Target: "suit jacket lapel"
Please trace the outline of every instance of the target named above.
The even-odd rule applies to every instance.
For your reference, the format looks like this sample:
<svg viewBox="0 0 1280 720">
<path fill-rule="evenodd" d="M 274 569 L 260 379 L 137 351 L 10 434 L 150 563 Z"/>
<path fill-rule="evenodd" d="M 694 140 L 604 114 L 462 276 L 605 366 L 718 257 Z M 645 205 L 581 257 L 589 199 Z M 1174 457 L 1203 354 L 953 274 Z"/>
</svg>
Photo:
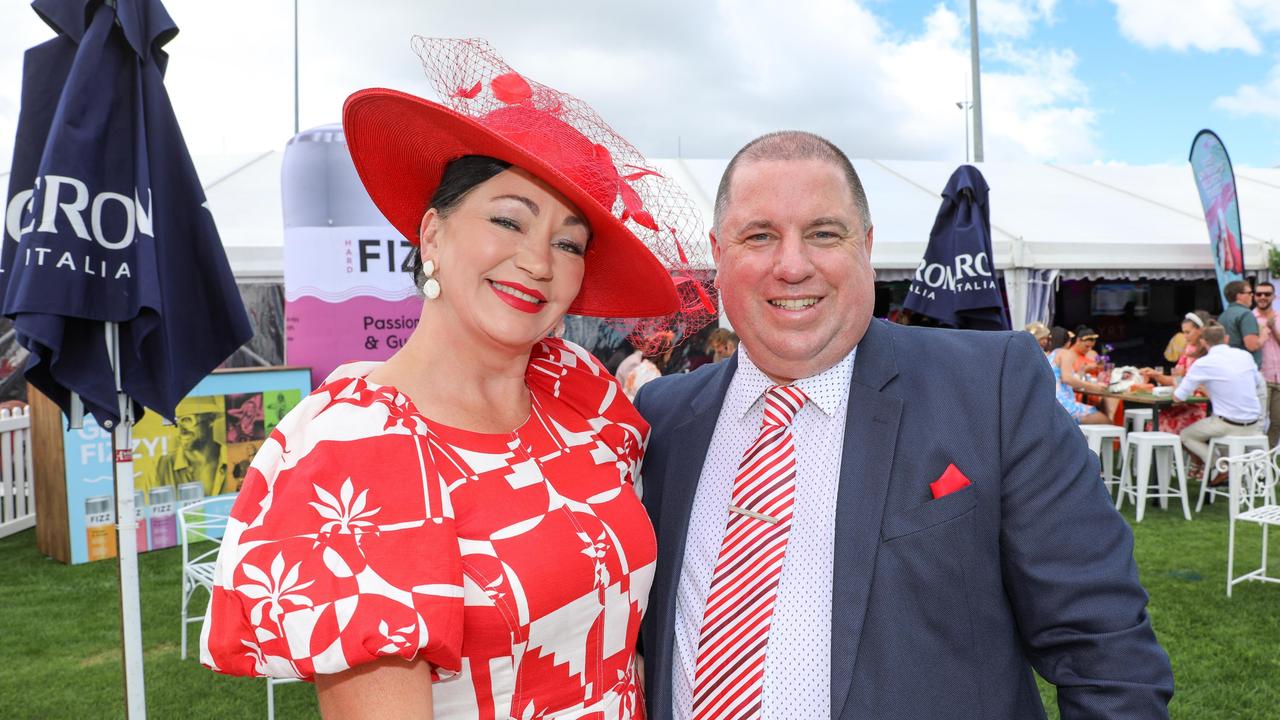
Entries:
<svg viewBox="0 0 1280 720">
<path fill-rule="evenodd" d="M 654 659 L 655 685 L 656 692 L 652 702 L 670 706 L 676 601 L 691 512 L 700 474 L 718 419 L 720 410 L 737 365 L 737 353 L 723 362 L 716 372 L 691 401 L 688 418 L 665 434 L 666 456 L 658 531 L 659 551 L 653 586 L 656 594 L 649 611 L 661 613 L 656 622 L 662 633 L 663 645 Z"/>
<path fill-rule="evenodd" d="M 831 712 L 833 718 L 840 718 L 850 690 L 879 544 L 882 516 L 895 449 L 902 406 L 901 399 L 881 391 L 897 373 L 890 328 L 873 319 L 857 348 L 848 406 L 836 514 L 832 621 Z"/>
</svg>

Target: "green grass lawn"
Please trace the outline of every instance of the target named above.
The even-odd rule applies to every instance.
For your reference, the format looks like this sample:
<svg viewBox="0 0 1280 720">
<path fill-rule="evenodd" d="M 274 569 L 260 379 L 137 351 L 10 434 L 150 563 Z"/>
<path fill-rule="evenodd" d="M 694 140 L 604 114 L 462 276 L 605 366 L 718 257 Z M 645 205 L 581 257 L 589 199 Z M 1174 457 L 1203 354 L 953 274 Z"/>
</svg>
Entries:
<svg viewBox="0 0 1280 720">
<path fill-rule="evenodd" d="M 1152 509 L 1135 529 L 1137 557 L 1143 581 L 1151 595 L 1151 613 L 1158 636 L 1172 657 L 1177 687 L 1170 714 L 1178 720 L 1280 717 L 1280 586 L 1251 583 L 1238 586 L 1230 602 L 1225 598 L 1226 503 L 1218 503 L 1188 524 L 1178 512 Z M 34 530 L 0 540 L 0 718 L 102 718 L 123 716 L 115 565 L 111 561 L 72 567 L 45 558 L 36 551 Z M 176 549 L 143 554 L 140 558 L 147 697 L 150 718 L 244 718 L 265 716 L 265 681 L 224 677 L 205 670 L 193 659 L 179 660 L 180 552 Z M 313 687 L 292 683 L 276 688 L 277 716 L 283 719 L 317 716 Z M 1259 546 L 1257 529 L 1245 526 L 1237 550 L 1237 572 L 1256 560 Z M 1052 688 L 1041 686 L 1051 717 L 1056 717 Z M 1280 552 L 1280 543 L 1272 542 L 1272 552 Z"/>
</svg>

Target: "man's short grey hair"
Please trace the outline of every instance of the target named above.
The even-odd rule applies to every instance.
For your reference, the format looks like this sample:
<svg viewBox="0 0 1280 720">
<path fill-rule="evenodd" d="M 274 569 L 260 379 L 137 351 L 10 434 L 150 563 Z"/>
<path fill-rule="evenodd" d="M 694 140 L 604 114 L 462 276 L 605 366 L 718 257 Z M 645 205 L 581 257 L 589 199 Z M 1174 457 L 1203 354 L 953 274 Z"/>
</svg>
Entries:
<svg viewBox="0 0 1280 720">
<path fill-rule="evenodd" d="M 738 165 L 745 162 L 763 161 L 820 160 L 831 162 L 844 174 L 861 221 L 864 234 L 870 230 L 872 225 L 867 197 L 858 175 L 847 155 L 834 144 L 822 137 L 805 131 L 778 131 L 761 136 L 748 143 L 733 156 L 725 170 L 718 187 L 714 208 L 714 227 L 718 231 L 728 205 L 732 177 Z"/>
<path fill-rule="evenodd" d="M 1201 335 L 1201 339 L 1209 346 L 1214 346 L 1219 345 L 1227 341 L 1226 332 L 1224 327 L 1218 324 L 1214 324 L 1204 328 Z"/>
</svg>

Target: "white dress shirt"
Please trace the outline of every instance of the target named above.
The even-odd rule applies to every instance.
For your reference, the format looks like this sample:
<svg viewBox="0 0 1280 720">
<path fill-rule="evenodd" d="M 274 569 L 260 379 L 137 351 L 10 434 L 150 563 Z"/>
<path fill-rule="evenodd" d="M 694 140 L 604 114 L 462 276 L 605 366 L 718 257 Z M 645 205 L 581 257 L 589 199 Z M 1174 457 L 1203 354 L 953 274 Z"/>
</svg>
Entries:
<svg viewBox="0 0 1280 720">
<path fill-rule="evenodd" d="M 797 478 L 793 521 L 779 582 L 765 660 L 761 718 L 815 720 L 830 718 L 831 627 L 835 516 L 847 408 L 855 351 L 823 373 L 794 382 L 809 398 L 796 417 L 792 427 L 797 457 Z M 764 405 L 763 395 L 774 383 L 751 362 L 745 343 L 738 348 L 738 366 L 726 394 L 701 473 L 693 504 L 677 595 L 673 673 L 673 707 L 676 720 L 691 718 L 695 664 L 704 611 L 728 518 L 733 485 L 742 456 L 761 431 Z"/>
<path fill-rule="evenodd" d="M 1251 353 L 1223 344 L 1212 346 L 1206 355 L 1193 363 L 1173 394 L 1177 400 L 1186 400 L 1200 385 L 1205 387 L 1213 406 L 1213 414 L 1240 424 L 1256 422 L 1262 415 L 1257 390 L 1260 375 Z"/>
</svg>

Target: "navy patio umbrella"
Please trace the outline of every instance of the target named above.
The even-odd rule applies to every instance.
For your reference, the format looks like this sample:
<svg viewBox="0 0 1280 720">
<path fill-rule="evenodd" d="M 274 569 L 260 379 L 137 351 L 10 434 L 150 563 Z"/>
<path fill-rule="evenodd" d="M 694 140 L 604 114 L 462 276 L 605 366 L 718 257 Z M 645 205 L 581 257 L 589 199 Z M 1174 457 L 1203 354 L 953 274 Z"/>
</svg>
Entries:
<svg viewBox="0 0 1280 720">
<path fill-rule="evenodd" d="M 952 174 L 942 194 L 943 201 L 935 221 L 924 257 L 915 273 L 904 304 L 905 308 L 932 318 L 942 325 L 959 328 L 989 330 L 1010 330 L 1002 294 L 993 269 L 988 185 L 978 169 L 970 165 L 962 165 Z"/>
<path fill-rule="evenodd" d="M 22 101 L 5 212 L 6 241 L 0 256 L 3 314 L 12 319 L 19 342 L 30 352 L 24 371 L 27 379 L 76 420 L 77 397 L 102 426 L 113 431 L 127 706 L 130 717 L 144 717 L 130 434 L 135 413 L 144 406 L 172 420 L 177 402 L 253 333 L 162 80 L 167 57 L 161 48 L 178 30 L 159 0 L 34 0 L 32 7 L 59 35 L 29 50 L 24 59 Z"/>
</svg>

